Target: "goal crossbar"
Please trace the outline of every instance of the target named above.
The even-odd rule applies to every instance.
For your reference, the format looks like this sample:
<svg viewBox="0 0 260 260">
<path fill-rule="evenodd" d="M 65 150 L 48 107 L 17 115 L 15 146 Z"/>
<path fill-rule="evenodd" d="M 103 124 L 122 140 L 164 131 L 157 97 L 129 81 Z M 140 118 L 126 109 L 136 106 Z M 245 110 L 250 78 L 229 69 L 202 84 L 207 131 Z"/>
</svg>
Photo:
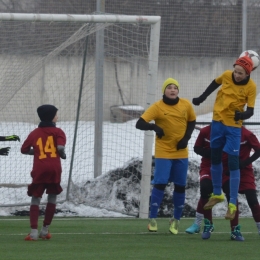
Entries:
<svg viewBox="0 0 260 260">
<path fill-rule="evenodd" d="M 63 14 L 36 14 L 16 13 L 0 13 L 0 21 L 31 21 L 38 22 L 42 21 L 59 22 L 83 22 L 106 23 L 133 23 L 154 24 L 161 20 L 161 16 L 139 16 L 123 15 L 111 14 L 93 15 L 95 14 L 89 15 Z"/>
</svg>

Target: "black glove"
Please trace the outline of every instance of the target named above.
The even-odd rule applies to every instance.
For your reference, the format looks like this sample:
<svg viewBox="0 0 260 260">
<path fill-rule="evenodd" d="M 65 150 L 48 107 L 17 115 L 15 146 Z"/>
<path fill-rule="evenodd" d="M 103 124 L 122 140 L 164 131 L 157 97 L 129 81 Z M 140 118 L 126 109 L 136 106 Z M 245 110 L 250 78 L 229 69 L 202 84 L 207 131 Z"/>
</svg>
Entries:
<svg viewBox="0 0 260 260">
<path fill-rule="evenodd" d="M 163 135 L 164 136 L 165 135 L 163 129 L 158 126 L 155 124 L 154 123 L 152 127 L 158 138 L 161 139 Z"/>
<path fill-rule="evenodd" d="M 4 148 L 0 148 L 0 155 L 7 156 L 8 156 L 10 148 L 11 147 L 6 147 Z"/>
<path fill-rule="evenodd" d="M 15 135 L 10 135 L 12 136 L 6 136 L 5 139 L 7 141 L 17 141 L 17 139 L 20 143 L 20 139 L 19 136 Z"/>
<path fill-rule="evenodd" d="M 235 113 L 234 120 L 237 121 L 241 120 L 242 119 L 241 114 L 243 114 L 239 111 L 235 111 Z"/>
<path fill-rule="evenodd" d="M 66 155 L 64 151 L 63 152 L 59 152 L 60 157 L 65 160 L 66 159 Z"/>
<path fill-rule="evenodd" d="M 192 103 L 197 106 L 198 106 L 205 101 L 205 98 L 201 96 L 200 96 L 196 98 L 194 98 L 192 99 Z"/>
<path fill-rule="evenodd" d="M 188 138 L 184 137 L 178 142 L 177 146 L 177 150 L 184 149 L 187 147 L 188 143 Z"/>
<path fill-rule="evenodd" d="M 57 147 L 59 155 L 60 155 L 60 158 L 65 159 L 66 159 L 65 147 L 61 145 L 58 145 Z"/>
</svg>

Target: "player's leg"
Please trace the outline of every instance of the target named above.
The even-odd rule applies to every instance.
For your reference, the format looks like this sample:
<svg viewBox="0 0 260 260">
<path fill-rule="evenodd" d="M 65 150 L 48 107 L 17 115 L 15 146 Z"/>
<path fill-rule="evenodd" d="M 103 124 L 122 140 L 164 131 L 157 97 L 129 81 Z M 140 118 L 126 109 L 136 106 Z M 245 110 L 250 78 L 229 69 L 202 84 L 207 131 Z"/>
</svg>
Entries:
<svg viewBox="0 0 260 260">
<path fill-rule="evenodd" d="M 190 234 L 199 233 L 201 226 L 202 222 L 204 219 L 204 217 L 208 219 L 212 222 L 212 210 L 204 210 L 204 206 L 208 201 L 212 192 L 213 192 L 213 188 L 210 174 L 202 171 L 200 173 L 200 198 L 198 202 L 196 212 L 196 216 L 194 222 L 190 227 L 186 229 L 186 233 Z"/>
<path fill-rule="evenodd" d="M 239 224 L 239 208 L 238 201 L 236 205 L 237 209 L 235 216 L 231 221 L 230 219 L 231 235 L 231 240 L 240 241 L 244 241 L 244 237 L 242 235 L 240 231 L 241 227 Z M 226 198 L 229 204 L 230 198 L 230 187 L 229 180 L 227 180 L 223 185 L 222 187 L 225 194 Z"/>
<path fill-rule="evenodd" d="M 212 217 L 212 211 L 211 209 L 207 210 L 204 210 L 204 207 L 208 201 L 212 193 L 213 189 L 213 187 L 211 179 L 206 178 L 208 179 L 203 179 L 201 182 L 201 196 L 200 200 L 198 204 L 197 211 L 198 212 L 202 213 L 204 216 L 204 225 L 203 230 L 201 235 L 202 239 L 209 239 L 211 235 L 211 234 L 214 230 L 214 227 Z"/>
<path fill-rule="evenodd" d="M 44 187 L 40 184 L 30 184 L 28 187 L 27 195 L 31 197 L 30 214 L 30 224 L 31 230 L 29 234 L 25 237 L 25 240 L 30 241 L 34 241 L 38 239 L 38 225 L 39 211 L 39 207 L 41 199 L 41 197 L 44 191 Z"/>
<path fill-rule="evenodd" d="M 39 237 L 43 239 L 49 239 L 51 238 L 51 234 L 49 232 L 49 228 L 52 222 L 55 212 L 56 208 L 57 194 L 60 194 L 62 191 L 60 184 L 46 184 L 46 193 L 48 194 L 47 199 L 47 203 L 45 211 L 45 214 L 43 222 L 43 226 L 40 232 L 40 233 Z"/>
<path fill-rule="evenodd" d="M 163 199 L 165 187 L 166 187 L 166 184 L 155 184 L 153 187 L 151 194 L 150 203 L 150 210 L 149 217 L 148 230 L 151 232 L 157 232 L 158 229 L 156 220 L 159 208 Z"/>
<path fill-rule="evenodd" d="M 49 239 L 51 238 L 51 234 L 49 232 L 49 227 L 52 221 L 53 217 L 55 213 L 56 207 L 56 203 L 57 195 L 55 194 L 48 194 L 48 202 L 46 206 L 45 213 L 44 221 L 43 222 L 43 226 L 40 232 L 40 233 L 39 237 L 43 239 Z"/>
<path fill-rule="evenodd" d="M 243 191 L 243 192 L 246 196 L 247 201 L 250 208 L 252 212 L 252 214 L 256 224 L 256 226 L 258 230 L 259 236 L 260 234 L 260 206 L 257 197 L 256 191 L 255 189 L 253 190 L 247 190 Z"/>
<path fill-rule="evenodd" d="M 185 159 L 174 159 L 170 161 L 172 161 L 172 165 L 171 174 L 169 180 L 169 181 L 174 183 L 173 200 L 174 211 L 173 212 L 173 217 L 171 221 L 170 222 L 170 226 L 169 231 L 173 234 L 178 234 L 180 218 L 181 218 L 184 205 L 185 201 L 185 190 L 187 178 L 188 166 L 188 158 L 183 158 Z"/>
<path fill-rule="evenodd" d="M 151 193 L 149 218 L 148 229 L 151 232 L 156 232 L 158 229 L 156 220 L 159 208 L 163 199 L 164 194 L 164 190 L 168 182 L 170 174 L 172 164 L 171 160 L 167 159 L 160 159 L 156 158 L 155 161 L 155 165 L 154 178 L 152 182 L 153 186 L 154 185 Z"/>
<path fill-rule="evenodd" d="M 204 209 L 208 210 L 218 203 L 224 201 L 224 196 L 222 193 L 222 173 L 223 169 L 222 162 L 222 148 L 224 147 L 225 141 L 225 129 L 223 124 L 219 122 L 213 121 L 212 120 L 211 131 L 210 139 L 211 151 L 211 174 L 213 186 L 213 194 L 207 203 L 205 204 Z"/>
<path fill-rule="evenodd" d="M 223 150 L 228 154 L 228 165 L 230 176 L 230 199 L 227 212 L 225 218 L 225 219 L 230 220 L 232 220 L 235 216 L 237 209 L 236 207 L 239 187 L 240 181 L 239 157 L 240 144 L 241 136 L 241 130 L 240 128 L 230 127 L 226 127 L 226 141 L 227 139 L 225 146 Z"/>
</svg>

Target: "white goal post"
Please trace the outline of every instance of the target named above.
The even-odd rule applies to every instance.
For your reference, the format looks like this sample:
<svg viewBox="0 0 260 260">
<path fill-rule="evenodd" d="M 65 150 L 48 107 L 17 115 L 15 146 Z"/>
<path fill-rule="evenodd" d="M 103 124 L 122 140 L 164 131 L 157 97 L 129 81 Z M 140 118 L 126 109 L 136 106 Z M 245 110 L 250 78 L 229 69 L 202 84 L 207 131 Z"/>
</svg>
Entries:
<svg viewBox="0 0 260 260">
<path fill-rule="evenodd" d="M 136 156 L 143 160 L 139 214 L 139 218 L 147 218 L 149 206 L 152 154 L 154 136 L 152 132 L 148 131 L 142 134 L 130 133 L 134 127 L 134 120 L 116 124 L 113 133 L 117 137 L 112 140 L 107 131 L 112 128 L 107 122 L 110 107 L 130 105 L 134 104 L 146 108 L 155 101 L 157 86 L 157 76 L 161 17 L 157 16 L 136 16 L 109 14 L 76 15 L 72 14 L 36 14 L 14 13 L 0 13 L 0 82 L 0 118 L 1 130 L 0 135 L 18 134 L 22 143 L 32 129 L 37 128 L 38 121 L 36 109 L 40 104 L 51 103 L 58 107 L 60 115 L 58 126 L 65 130 L 68 140 L 66 148 L 68 160 L 62 162 L 64 191 L 59 201 L 75 200 L 79 203 L 86 203 L 84 196 L 77 193 L 93 176 L 93 172 L 97 172 L 101 176 L 114 168 L 123 167 L 127 162 L 120 159 L 125 153 L 130 159 Z M 30 171 L 32 167 L 32 158 L 20 154 L 20 144 L 12 142 L 12 144 L 0 143 L 1 147 L 5 146 L 11 146 L 11 152 L 8 157 L 1 159 L 0 186 L 2 195 L 0 207 L 30 205 L 26 193 L 26 187 L 30 182 Z M 105 69 L 101 91 L 105 94 L 102 101 L 98 100 L 97 78 L 102 77 L 103 71 L 98 71 L 97 61 L 97 55 L 100 51 L 104 52 L 104 60 L 100 60 Z M 96 33 L 104 31 L 104 49 L 98 50 L 96 44 Z M 121 127 L 128 135 L 133 135 L 136 139 L 136 144 L 129 140 L 118 131 Z M 94 110 L 101 107 L 103 111 L 96 115 Z M 113 146 L 108 147 L 108 141 L 114 141 Z M 139 153 L 140 147 L 144 148 L 141 156 Z M 112 157 L 106 159 L 106 152 Z M 77 194 L 77 199 L 75 194 L 71 195 L 73 189 Z M 101 123 L 101 128 L 94 128 Z M 118 210 L 109 206 L 107 209 Z M 95 206 L 103 207 L 102 203 Z M 104 197 L 109 196 L 104 191 Z M 103 151 L 108 148 L 108 152 Z M 110 161 L 111 165 L 106 164 Z"/>
</svg>

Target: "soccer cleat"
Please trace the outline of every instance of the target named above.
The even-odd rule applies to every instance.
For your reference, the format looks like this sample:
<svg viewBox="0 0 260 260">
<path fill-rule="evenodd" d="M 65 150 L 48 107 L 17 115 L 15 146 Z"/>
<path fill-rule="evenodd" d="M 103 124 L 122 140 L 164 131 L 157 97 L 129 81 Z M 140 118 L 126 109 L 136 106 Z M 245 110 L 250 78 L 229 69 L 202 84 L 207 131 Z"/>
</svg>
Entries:
<svg viewBox="0 0 260 260">
<path fill-rule="evenodd" d="M 175 235 L 178 234 L 179 225 L 180 221 L 176 219 L 171 219 L 170 222 L 170 227 L 169 229 L 170 233 L 175 234 Z"/>
<path fill-rule="evenodd" d="M 220 195 L 216 195 L 212 194 L 210 198 L 209 197 L 209 201 L 204 205 L 204 210 L 208 210 L 213 208 L 217 203 L 223 202 L 225 198 L 223 193 Z"/>
<path fill-rule="evenodd" d="M 205 218 L 204 221 L 204 229 L 201 236 L 203 240 L 204 239 L 209 239 L 211 235 L 211 234 L 214 230 L 214 225 L 212 224 L 211 223 L 208 219 Z"/>
<path fill-rule="evenodd" d="M 242 226 L 238 225 L 237 225 L 234 230 L 234 231 L 231 232 L 231 240 L 238 241 L 243 241 L 245 240 L 240 231 L 240 227 Z"/>
<path fill-rule="evenodd" d="M 39 235 L 39 239 L 40 238 L 44 240 L 47 239 L 48 240 L 52 237 L 50 233 L 49 234 L 49 230 L 47 234 L 45 232 L 45 234 L 41 231 Z"/>
<path fill-rule="evenodd" d="M 24 239 L 24 240 L 29 241 L 37 241 L 38 237 L 38 230 L 36 229 L 31 229 L 31 231 Z"/>
<path fill-rule="evenodd" d="M 237 209 L 236 205 L 232 203 L 229 203 L 227 212 L 225 216 L 225 219 L 228 220 L 232 220 L 236 217 L 235 216 Z"/>
<path fill-rule="evenodd" d="M 49 232 L 49 228 L 48 230 L 49 226 L 43 226 L 40 232 L 39 237 L 40 238 L 44 239 L 42 240 L 49 239 L 52 237 L 50 233 Z"/>
<path fill-rule="evenodd" d="M 24 239 L 24 240 L 29 241 L 37 241 L 38 238 L 34 238 L 30 236 L 30 232 Z"/>
<path fill-rule="evenodd" d="M 148 225 L 148 230 L 151 232 L 157 232 L 158 228 L 157 227 L 157 223 L 155 218 L 151 218 Z"/>
<path fill-rule="evenodd" d="M 195 223 L 193 223 L 190 227 L 185 230 L 186 233 L 191 234 L 196 234 L 200 232 L 200 226 Z"/>
</svg>

